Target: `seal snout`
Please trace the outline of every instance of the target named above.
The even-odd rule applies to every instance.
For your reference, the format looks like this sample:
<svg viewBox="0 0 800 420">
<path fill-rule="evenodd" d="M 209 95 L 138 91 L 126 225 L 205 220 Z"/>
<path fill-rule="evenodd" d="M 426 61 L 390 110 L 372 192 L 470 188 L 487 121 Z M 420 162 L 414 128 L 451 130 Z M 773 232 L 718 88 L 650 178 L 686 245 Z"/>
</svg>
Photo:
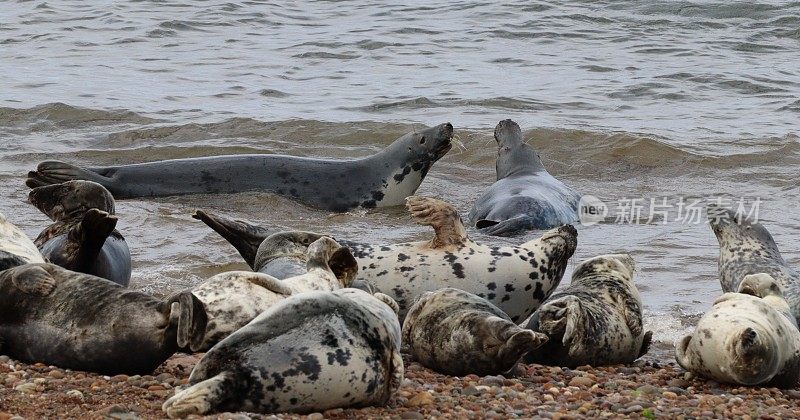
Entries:
<svg viewBox="0 0 800 420">
<path fill-rule="evenodd" d="M 522 134 L 520 126 L 517 123 L 510 119 L 499 121 L 494 131 L 494 137 L 499 146 L 515 146 L 522 143 Z"/>
</svg>

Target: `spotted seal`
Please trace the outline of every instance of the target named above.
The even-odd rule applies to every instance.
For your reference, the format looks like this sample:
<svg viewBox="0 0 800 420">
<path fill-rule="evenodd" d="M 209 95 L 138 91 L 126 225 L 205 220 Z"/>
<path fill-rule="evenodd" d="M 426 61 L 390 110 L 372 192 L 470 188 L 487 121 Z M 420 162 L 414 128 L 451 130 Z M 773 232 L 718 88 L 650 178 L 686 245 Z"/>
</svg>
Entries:
<svg viewBox="0 0 800 420">
<path fill-rule="evenodd" d="M 676 344 L 675 353 L 676 360 L 684 369 L 720 382 L 745 385 L 764 385 L 788 388 L 797 386 L 800 375 L 800 332 L 788 304 L 781 293 L 779 282 L 766 273 L 745 275 L 739 286 L 738 293 L 725 293 L 715 301 L 711 309 L 704 314 L 693 333 L 684 337 Z"/>
<path fill-rule="evenodd" d="M 537 152 L 530 146 L 524 143 L 521 128 L 511 120 L 504 120 L 499 122 L 494 131 L 494 137 L 498 144 L 498 154 L 496 162 L 497 181 L 477 199 L 468 217 L 470 223 L 483 233 L 500 236 L 509 236 L 518 234 L 531 229 L 548 229 L 577 221 L 580 195 L 572 189 L 548 173 L 544 167 Z"/>
<path fill-rule="evenodd" d="M 484 299 L 473 294 L 452 288 L 445 288 L 437 291 L 424 293 L 409 310 L 403 323 L 402 334 L 402 343 L 412 357 L 424 366 L 441 373 L 457 376 L 463 376 L 468 374 L 487 375 L 506 373 L 514 367 L 524 354 L 541 346 L 547 339 L 546 335 L 519 327 L 504 312 Z"/>
<path fill-rule="evenodd" d="M 251 322 L 216 345 L 200 360 L 191 373 L 189 383 L 163 404 L 163 410 L 172 418 L 226 411 L 287 412 L 305 413 L 341 407 L 359 407 L 385 404 L 402 383 L 404 367 L 400 352 L 400 325 L 393 308 L 386 304 L 389 298 L 378 299 L 361 290 L 348 288 L 329 292 L 309 292 L 291 296 L 261 314 Z"/>
<path fill-rule="evenodd" d="M 719 243 L 720 249 L 719 262 L 720 283 L 724 292 L 734 292 L 738 290 L 740 283 L 747 274 L 766 273 L 772 276 L 778 283 L 785 298 L 788 303 L 795 318 L 800 322 L 800 272 L 788 266 L 769 232 L 760 224 L 730 210 L 713 204 L 707 207 L 709 223 Z"/>
<path fill-rule="evenodd" d="M 179 349 L 194 350 L 201 343 L 205 329 L 206 319 L 202 304 L 190 293 L 182 292 L 163 300 L 138 292 L 132 291 L 120 285 L 98 277 L 70 271 L 53 264 L 27 264 L 0 272 L 0 353 L 27 363 L 39 362 L 70 369 L 90 371 L 108 375 L 123 374 L 148 374 Z"/>
<path fill-rule="evenodd" d="M 259 272 L 236 271 L 221 273 L 192 288 L 191 292 L 202 302 L 208 317 L 205 338 L 199 348 L 205 350 L 248 323 L 265 310 L 293 294 L 316 290 L 329 291 L 349 286 L 358 269 L 357 264 L 349 249 L 341 246 L 329 237 L 322 237 L 307 247 L 306 273 L 283 280 Z M 338 279 L 330 265 L 338 267 L 340 273 L 344 273 Z"/>
<path fill-rule="evenodd" d="M 588 364 L 594 366 L 630 363 L 647 352 L 652 338 L 652 332 L 643 330 L 641 299 L 633 281 L 634 261 L 628 254 L 612 254 L 598 256 L 582 262 L 575 267 L 570 285 L 559 292 L 554 293 L 536 312 L 526 326 L 530 329 L 544 333 L 549 337 L 549 341 L 539 349 L 528 354 L 525 359 L 530 363 L 572 367 Z"/>
<path fill-rule="evenodd" d="M 117 222 L 114 199 L 108 190 L 98 183 L 80 180 L 34 188 L 29 194 L 29 202 L 55 222 L 43 230 L 36 239 L 35 243 L 45 257 L 51 262 L 67 269 L 104 278 L 124 286 L 128 286 L 131 275 L 131 254 L 124 237 L 115 229 Z"/>
<path fill-rule="evenodd" d="M 369 157 L 351 160 L 319 159 L 273 154 L 236 155 L 169 160 L 111 167 L 83 168 L 59 161 L 47 161 L 39 164 L 36 171 L 28 172 L 27 186 L 35 187 L 77 179 L 95 181 L 106 187 L 116 198 L 152 197 L 204 193 L 233 193 L 247 191 L 268 191 L 291 198 L 313 207 L 336 212 L 344 212 L 358 207 L 370 208 L 400 205 L 406 197 L 415 192 L 433 164 L 450 150 L 453 127 L 449 122 L 434 127 L 406 134 L 381 151 Z"/>
<path fill-rule="evenodd" d="M 44 263 L 45 261 L 37 247 L 26 234 L 6 218 L 4 214 L 0 213 L 0 271 L 14 267 L 30 263 Z"/>
</svg>

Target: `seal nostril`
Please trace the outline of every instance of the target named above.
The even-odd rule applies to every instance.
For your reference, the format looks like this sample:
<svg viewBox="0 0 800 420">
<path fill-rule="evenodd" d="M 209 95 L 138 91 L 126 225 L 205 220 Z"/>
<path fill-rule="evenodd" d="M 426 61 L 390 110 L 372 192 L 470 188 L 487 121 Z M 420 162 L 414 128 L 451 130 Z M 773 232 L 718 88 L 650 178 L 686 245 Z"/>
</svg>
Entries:
<svg viewBox="0 0 800 420">
<path fill-rule="evenodd" d="M 419 143 L 421 144 L 425 144 L 426 140 L 427 139 L 423 136 L 420 140 Z"/>
</svg>

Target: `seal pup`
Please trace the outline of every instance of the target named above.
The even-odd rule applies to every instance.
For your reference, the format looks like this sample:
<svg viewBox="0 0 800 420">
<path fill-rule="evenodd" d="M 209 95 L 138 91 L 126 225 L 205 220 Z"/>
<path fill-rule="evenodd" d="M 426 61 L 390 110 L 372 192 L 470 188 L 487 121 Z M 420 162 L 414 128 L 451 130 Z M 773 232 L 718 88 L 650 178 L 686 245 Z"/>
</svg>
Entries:
<svg viewBox="0 0 800 420">
<path fill-rule="evenodd" d="M 709 223 L 719 243 L 720 248 L 719 263 L 720 282 L 723 292 L 734 292 L 738 290 L 740 283 L 747 274 L 766 273 L 772 276 L 778 283 L 785 298 L 789 305 L 796 320 L 800 320 L 800 273 L 787 265 L 782 256 L 770 233 L 762 225 L 732 211 L 713 204 L 707 206 Z"/>
<path fill-rule="evenodd" d="M 473 294 L 452 288 L 445 288 L 437 291 L 424 293 L 410 309 L 403 323 L 402 334 L 402 345 L 414 359 L 424 366 L 441 373 L 456 376 L 475 374 L 482 376 L 506 373 L 514 367 L 523 355 L 543 345 L 547 340 L 546 335 L 519 327 L 504 312 L 484 299 Z"/>
<path fill-rule="evenodd" d="M 787 303 L 782 294 L 778 282 L 766 273 L 746 275 L 739 285 L 738 293 L 725 293 L 715 301 L 711 309 L 703 315 L 693 333 L 684 337 L 676 344 L 675 353 L 676 360 L 684 369 L 719 382 L 752 386 L 757 385 L 774 386 L 782 388 L 791 388 L 796 386 L 800 377 L 800 331 Z"/>
<path fill-rule="evenodd" d="M 44 263 L 45 261 L 37 247 L 26 234 L 6 218 L 4 214 L 0 213 L 0 271 L 14 267 L 30 263 Z"/>
<path fill-rule="evenodd" d="M 417 190 L 432 165 L 450 150 L 453 127 L 449 122 L 437 126 L 406 134 L 378 153 L 364 158 L 349 160 L 320 159 L 272 154 L 234 155 L 169 160 L 111 167 L 83 168 L 57 161 L 47 161 L 39 164 L 36 171 L 29 172 L 26 183 L 30 188 L 77 179 L 95 181 L 106 187 L 116 198 L 152 197 L 206 193 L 234 193 L 248 191 L 267 191 L 291 198 L 310 206 L 334 212 L 343 212 L 356 208 L 370 208 L 400 205 L 405 198 Z"/>
<path fill-rule="evenodd" d="M 307 251 L 306 273 L 283 280 L 262 273 L 242 271 L 225 272 L 214 276 L 190 290 L 203 303 L 208 319 L 204 340 L 198 349 L 205 350 L 248 323 L 265 310 L 291 295 L 311 291 L 329 291 L 348 287 L 358 269 L 357 264 L 349 249 L 343 247 L 328 237 L 322 237 L 309 245 Z M 340 272 L 347 273 L 338 278 L 333 271 L 331 265 L 338 266 Z"/>
<path fill-rule="evenodd" d="M 27 264 L 0 272 L 0 353 L 27 363 L 41 362 L 63 368 L 95 372 L 106 375 L 125 374 L 148 374 L 179 349 L 195 350 L 202 340 L 206 322 L 206 316 L 201 302 L 188 292 L 179 293 L 163 300 L 138 292 L 132 291 L 120 285 L 98 277 L 70 271 L 53 264 Z"/>
<path fill-rule="evenodd" d="M 544 167 L 537 152 L 530 146 L 524 143 L 521 128 L 513 121 L 508 119 L 499 122 L 494 131 L 494 137 L 498 144 L 498 154 L 496 162 L 497 181 L 493 184 L 478 198 L 468 216 L 469 223 L 485 234 L 500 236 L 511 236 L 533 229 L 548 229 L 578 221 L 579 194 L 548 173 Z"/>
<path fill-rule="evenodd" d="M 550 340 L 539 349 L 526 355 L 526 362 L 569 367 L 588 365 L 597 366 L 630 363 L 647 352 L 652 338 L 652 332 L 643 330 L 641 298 L 633 280 L 634 260 L 627 254 L 612 254 L 598 256 L 581 262 L 574 270 L 570 285 L 563 290 L 554 294 L 538 309 L 527 325 L 529 329 L 545 333 Z"/>
<path fill-rule="evenodd" d="M 348 288 L 329 292 L 311 292 L 294 295 L 278 303 L 209 350 L 193 369 L 187 386 L 182 387 L 161 407 L 170 418 L 227 411 L 248 411 L 265 413 L 284 412 L 305 413 L 335 408 L 374 406 L 383 406 L 402 383 L 404 369 L 400 351 L 400 323 L 386 296 L 379 299 L 361 290 Z"/>
<path fill-rule="evenodd" d="M 128 286 L 131 275 L 131 254 L 125 239 L 115 228 L 118 220 L 115 215 L 114 200 L 110 192 L 101 185 L 94 182 L 80 180 L 34 188 L 29 194 L 29 202 L 55 222 L 43 230 L 34 242 L 49 261 L 67 269 L 104 278 L 124 286 Z"/>
</svg>

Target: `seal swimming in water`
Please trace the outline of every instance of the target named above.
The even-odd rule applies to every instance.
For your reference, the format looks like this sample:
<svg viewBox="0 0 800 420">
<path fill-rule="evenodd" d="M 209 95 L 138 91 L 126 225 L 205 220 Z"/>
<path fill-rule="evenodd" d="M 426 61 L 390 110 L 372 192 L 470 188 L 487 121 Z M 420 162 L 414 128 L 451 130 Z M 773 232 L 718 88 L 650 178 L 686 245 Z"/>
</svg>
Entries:
<svg viewBox="0 0 800 420">
<path fill-rule="evenodd" d="M 216 412 L 245 410 L 264 413 L 285 412 L 305 413 L 341 407 L 360 407 L 385 404 L 402 383 L 404 369 L 400 351 L 400 324 L 385 295 L 382 300 L 360 290 L 348 288 L 330 292 L 310 292 L 291 296 L 261 314 L 247 325 L 229 336 L 209 350 L 192 371 L 189 382 L 164 403 L 162 409 L 172 418 Z"/>
<path fill-rule="evenodd" d="M 497 181 L 493 184 L 478 198 L 468 216 L 469 222 L 483 233 L 498 236 L 511 236 L 532 229 L 548 229 L 578 221 L 577 211 L 580 199 L 580 195 L 560 181 L 549 174 L 543 166 L 538 154 L 532 147 L 524 143 L 521 128 L 511 120 L 504 120 L 499 122 L 494 131 L 494 137 L 498 144 L 498 154 L 496 162 Z"/>
<path fill-rule="evenodd" d="M 203 337 L 206 319 L 202 304 L 191 293 L 183 292 L 163 300 L 127 288 L 99 277 L 73 272 L 52 264 L 27 264 L 0 272 L 0 353 L 27 363 L 39 362 L 64 368 L 89 371 L 107 375 L 124 374 L 146 374 L 151 372 L 179 349 L 196 349 Z"/>
<path fill-rule="evenodd" d="M 151 197 L 201 193 L 233 193 L 247 191 L 266 191 L 283 195 L 314 207 L 336 212 L 344 212 L 358 207 L 370 208 L 400 205 L 405 198 L 416 191 L 432 165 L 450 150 L 453 128 L 450 122 L 426 129 L 406 134 L 381 151 L 369 157 L 352 160 L 317 159 L 274 154 L 234 155 L 170 160 L 119 166 L 86 169 L 58 161 L 47 161 L 39 164 L 36 171 L 28 172 L 27 186 L 35 187 L 77 179 L 84 179 L 102 184 L 117 198 Z"/>
<path fill-rule="evenodd" d="M 416 297 L 427 291 L 433 291 L 446 287 L 454 287 L 477 295 L 486 299 L 509 315 L 513 322 L 522 322 L 549 296 L 559 283 L 577 244 L 577 232 L 573 226 L 568 225 L 545 232 L 540 238 L 515 246 L 492 246 L 476 243 L 469 239 L 456 209 L 448 203 L 431 198 L 411 196 L 407 200 L 407 208 L 418 223 L 431 226 L 436 234 L 431 240 L 426 241 L 374 246 L 338 239 L 339 243 L 350 248 L 359 264 L 357 279 L 372 285 L 379 291 L 390 296 L 399 303 L 401 320 Z M 248 261 L 252 267 L 256 253 L 253 249 L 257 241 L 255 237 L 266 237 L 269 231 L 239 220 L 234 221 L 206 213 L 206 217 L 215 220 L 210 226 L 231 242 Z"/>
<path fill-rule="evenodd" d="M 281 300 L 295 294 L 311 291 L 329 291 L 348 287 L 355 276 L 358 266 L 349 249 L 341 246 L 329 237 L 322 237 L 307 247 L 306 273 L 283 280 L 258 272 L 235 271 L 218 274 L 190 290 L 203 303 L 208 319 L 203 344 L 199 346 L 199 350 L 206 350 L 221 340 L 248 323 L 261 313 Z M 333 272 L 331 265 L 339 267 L 340 278 Z"/>
<path fill-rule="evenodd" d="M 751 220 L 730 210 L 712 204 L 707 207 L 709 223 L 719 243 L 720 248 L 719 263 L 720 282 L 723 292 L 734 292 L 738 290 L 740 283 L 747 274 L 766 273 L 770 275 L 777 281 L 786 300 L 796 320 L 800 323 L 800 273 L 787 265 L 782 256 L 770 233 L 762 225 Z"/>
<path fill-rule="evenodd" d="M 582 262 L 575 268 L 570 285 L 563 290 L 554 294 L 537 310 L 527 325 L 529 329 L 545 333 L 549 338 L 548 342 L 536 351 L 527 354 L 526 362 L 571 367 L 586 365 L 598 366 L 630 363 L 647 352 L 652 338 L 652 332 L 645 332 L 643 328 L 641 299 L 633 281 L 634 261 L 628 254 L 612 254 L 598 256 Z"/>
<path fill-rule="evenodd" d="M 101 185 L 94 182 L 79 180 L 34 188 L 29 194 L 29 202 L 55 222 L 43 230 L 34 242 L 44 255 L 50 262 L 70 270 L 101 277 L 124 286 L 129 285 L 131 274 L 131 256 L 129 248 L 123 236 L 115 229 L 117 222 L 114 199 L 110 192 Z"/>
<path fill-rule="evenodd" d="M 0 213 L 0 271 L 14 267 L 30 263 L 44 263 L 45 260 L 36 246 L 27 235 Z"/>
<path fill-rule="evenodd" d="M 684 369 L 719 382 L 746 385 L 765 385 L 791 389 L 796 386 L 800 377 L 800 335 L 795 318 L 781 292 L 779 283 L 767 273 L 746 275 L 739 285 L 738 293 L 725 293 L 715 301 L 711 309 L 700 319 L 694 332 L 684 337 L 675 345 L 675 359 Z"/>
<path fill-rule="evenodd" d="M 484 299 L 470 293 L 451 288 L 445 288 L 437 291 L 424 293 L 409 310 L 402 327 L 402 345 L 414 359 L 424 366 L 441 373 L 457 376 L 476 374 L 482 376 L 506 373 L 514 368 L 524 354 L 541 346 L 547 339 L 546 335 L 519 327 L 504 312 Z"/>
</svg>

